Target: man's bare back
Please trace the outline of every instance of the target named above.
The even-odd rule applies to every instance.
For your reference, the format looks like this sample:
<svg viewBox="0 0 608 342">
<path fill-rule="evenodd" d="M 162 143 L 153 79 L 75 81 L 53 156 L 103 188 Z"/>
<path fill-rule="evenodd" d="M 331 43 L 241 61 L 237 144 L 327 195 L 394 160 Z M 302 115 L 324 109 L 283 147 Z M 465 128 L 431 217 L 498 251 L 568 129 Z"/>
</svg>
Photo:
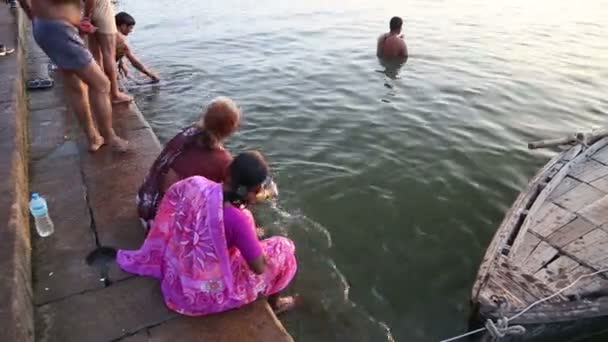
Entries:
<svg viewBox="0 0 608 342">
<path fill-rule="evenodd" d="M 378 41 L 378 49 L 377 53 L 378 57 L 388 58 L 397 57 L 407 57 L 407 48 L 403 38 L 395 34 L 387 33 L 381 36 Z"/>
<path fill-rule="evenodd" d="M 41 17 L 66 21 L 71 24 L 77 26 L 80 24 L 81 15 L 78 1 L 66 1 L 38 0 L 19 0 L 21 6 L 30 19 L 34 17 Z"/>
<path fill-rule="evenodd" d="M 393 58 L 397 57 L 406 58 L 408 57 L 408 52 L 406 44 L 401 34 L 403 22 L 401 18 L 397 17 L 392 17 L 389 24 L 390 32 L 384 34 L 379 37 L 377 44 L 377 56 L 381 58 Z"/>
</svg>

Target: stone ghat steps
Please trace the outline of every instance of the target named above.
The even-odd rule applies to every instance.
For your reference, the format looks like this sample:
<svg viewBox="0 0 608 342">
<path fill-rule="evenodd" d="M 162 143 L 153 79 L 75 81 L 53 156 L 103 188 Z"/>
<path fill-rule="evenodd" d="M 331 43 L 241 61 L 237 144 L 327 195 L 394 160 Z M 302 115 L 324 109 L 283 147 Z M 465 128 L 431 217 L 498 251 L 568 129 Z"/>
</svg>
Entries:
<svg viewBox="0 0 608 342">
<path fill-rule="evenodd" d="M 138 277 L 122 272 L 113 264 L 108 268 L 87 265 L 84 258 L 100 245 L 129 249 L 138 248 L 145 237 L 139 223 L 134 202 L 137 188 L 160 150 L 160 143 L 134 104 L 114 107 L 115 127 L 120 135 L 128 138 L 135 147 L 135 153 L 120 155 L 105 148 L 94 154 L 87 152 L 82 134 L 75 116 L 66 108 L 61 81 L 57 80 L 54 89 L 26 94 L 23 90 L 23 78 L 46 76 L 48 59 L 32 40 L 28 21 L 19 13 L 10 13 L 7 6 L 0 5 L 0 40 L 7 41 L 4 36 L 9 35 L 18 47 L 18 52 L 8 59 L 0 58 L 0 74 L 10 76 L 0 80 L 0 95 L 9 94 L 0 98 L 0 186 L 10 194 L 0 199 L 0 238 L 10 248 L 0 247 L 0 281 L 0 341 L 268 341 L 293 341 L 264 300 L 243 308 L 217 315 L 195 318 L 178 315 L 168 310 L 163 302 L 158 281 L 150 278 Z M 47 199 L 55 226 L 55 234 L 45 239 L 30 233 L 27 203 L 29 191 L 41 192 Z"/>
</svg>

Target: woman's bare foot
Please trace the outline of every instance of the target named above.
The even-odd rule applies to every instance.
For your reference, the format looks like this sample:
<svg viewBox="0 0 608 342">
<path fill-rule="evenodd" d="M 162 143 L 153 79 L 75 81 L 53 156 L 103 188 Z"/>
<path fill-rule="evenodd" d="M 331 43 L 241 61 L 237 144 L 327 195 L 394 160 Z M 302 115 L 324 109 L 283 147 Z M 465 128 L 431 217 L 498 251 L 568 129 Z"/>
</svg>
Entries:
<svg viewBox="0 0 608 342">
<path fill-rule="evenodd" d="M 98 151 L 105 143 L 105 139 L 100 135 L 98 135 L 94 137 L 89 139 L 89 150 L 90 152 L 94 152 Z"/>
<path fill-rule="evenodd" d="M 273 300 L 270 304 L 275 314 L 278 315 L 291 310 L 295 308 L 299 299 L 299 295 L 294 295 L 292 296 L 282 296 L 277 298 Z"/>
<path fill-rule="evenodd" d="M 112 104 L 116 104 L 125 103 L 133 101 L 133 98 L 130 96 L 122 92 L 118 92 L 117 94 L 112 95 L 111 100 Z"/>
<path fill-rule="evenodd" d="M 130 149 L 129 142 L 117 136 L 113 137 L 108 143 L 109 146 L 115 151 L 121 153 L 125 153 L 129 151 Z"/>
</svg>

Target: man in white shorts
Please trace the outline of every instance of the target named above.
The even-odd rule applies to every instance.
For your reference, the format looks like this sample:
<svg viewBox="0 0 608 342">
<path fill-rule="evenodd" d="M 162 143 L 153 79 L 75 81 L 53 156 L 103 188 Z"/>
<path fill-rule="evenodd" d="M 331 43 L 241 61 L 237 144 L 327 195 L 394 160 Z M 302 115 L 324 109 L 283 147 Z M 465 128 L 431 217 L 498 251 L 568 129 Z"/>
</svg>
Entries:
<svg viewBox="0 0 608 342">
<path fill-rule="evenodd" d="M 110 81 L 111 85 L 110 96 L 113 104 L 133 101 L 132 98 L 119 90 L 118 81 L 117 82 L 118 73 L 115 54 L 117 29 L 115 24 L 114 11 L 110 0 L 84 0 L 84 17 L 83 21 L 89 21 L 97 28 L 96 31 L 88 36 L 89 48 L 94 58 L 103 69 Z"/>
</svg>

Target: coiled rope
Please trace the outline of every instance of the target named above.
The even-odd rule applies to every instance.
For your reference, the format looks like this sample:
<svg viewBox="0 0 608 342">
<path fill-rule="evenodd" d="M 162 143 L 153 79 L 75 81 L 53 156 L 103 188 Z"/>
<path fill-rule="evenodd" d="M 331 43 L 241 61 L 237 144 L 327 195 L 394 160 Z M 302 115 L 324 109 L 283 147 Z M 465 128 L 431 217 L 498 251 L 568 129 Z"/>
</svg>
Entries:
<svg viewBox="0 0 608 342">
<path fill-rule="evenodd" d="M 495 322 L 490 319 L 486 321 L 485 327 L 481 328 L 456 336 L 439 341 L 442 342 L 449 342 L 458 340 L 462 338 L 477 334 L 486 331 L 497 341 L 506 336 L 513 335 L 517 335 L 525 333 L 525 329 L 522 325 L 510 326 L 508 324 L 509 322 L 518 318 L 523 315 L 534 307 L 556 297 L 565 291 L 571 288 L 581 280 L 590 277 L 603 273 L 608 272 L 608 268 L 580 276 L 567 286 L 554 293 L 551 295 L 534 302 L 518 313 L 509 318 L 501 317 Z"/>
</svg>

